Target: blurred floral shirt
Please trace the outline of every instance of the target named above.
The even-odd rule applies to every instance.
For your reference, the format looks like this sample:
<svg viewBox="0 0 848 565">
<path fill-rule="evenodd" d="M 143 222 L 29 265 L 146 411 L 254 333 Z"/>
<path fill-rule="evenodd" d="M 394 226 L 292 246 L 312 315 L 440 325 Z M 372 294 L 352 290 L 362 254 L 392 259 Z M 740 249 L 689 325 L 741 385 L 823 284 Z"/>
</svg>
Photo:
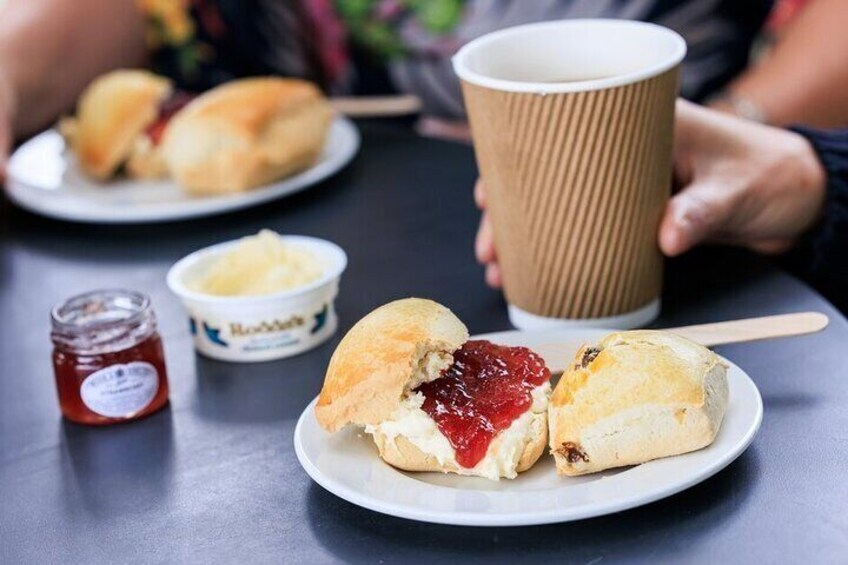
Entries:
<svg viewBox="0 0 848 565">
<path fill-rule="evenodd" d="M 420 96 L 426 114 L 447 118 L 464 117 L 460 88 L 450 66 L 450 57 L 463 43 L 493 30 L 530 22 L 583 17 L 624 18 L 655 22 L 680 32 L 690 45 L 682 75 L 682 94 L 697 101 L 714 92 L 745 68 L 750 48 L 770 9 L 770 0 L 263 0 L 135 0 L 147 23 L 147 38 L 155 68 L 189 90 L 202 90 L 237 77 L 274 74 L 300 77 L 315 81 L 330 93 L 370 94 L 400 91 Z"/>
</svg>

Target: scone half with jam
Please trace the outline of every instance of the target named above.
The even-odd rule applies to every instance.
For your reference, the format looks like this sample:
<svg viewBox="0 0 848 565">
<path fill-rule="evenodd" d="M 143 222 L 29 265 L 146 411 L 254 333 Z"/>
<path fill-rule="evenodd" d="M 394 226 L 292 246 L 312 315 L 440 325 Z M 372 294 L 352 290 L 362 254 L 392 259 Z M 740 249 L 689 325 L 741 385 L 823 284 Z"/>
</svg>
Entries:
<svg viewBox="0 0 848 565">
<path fill-rule="evenodd" d="M 543 453 L 547 440 L 547 409 L 550 373 L 541 357 L 526 348 L 501 346 L 479 340 L 469 341 L 467 328 L 448 308 L 429 300 L 410 298 L 389 303 L 368 314 L 346 334 L 331 358 L 315 412 L 319 425 L 333 433 L 349 425 L 360 426 L 372 437 L 380 457 L 394 467 L 407 471 L 433 471 L 483 477 L 490 479 L 513 478 L 533 465 Z"/>
</svg>

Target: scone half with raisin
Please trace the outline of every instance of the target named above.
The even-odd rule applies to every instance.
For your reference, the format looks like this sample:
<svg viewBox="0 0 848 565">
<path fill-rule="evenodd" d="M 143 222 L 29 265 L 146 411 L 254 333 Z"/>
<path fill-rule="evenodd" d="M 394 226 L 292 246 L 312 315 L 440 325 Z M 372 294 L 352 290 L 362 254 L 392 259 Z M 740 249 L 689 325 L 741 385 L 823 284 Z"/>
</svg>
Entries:
<svg viewBox="0 0 848 565">
<path fill-rule="evenodd" d="M 617 467 L 632 465 L 700 449 L 711 444 L 716 437 L 728 405 L 727 367 L 719 356 L 702 346 L 677 335 L 658 331 L 642 330 L 613 333 L 594 346 L 582 346 L 556 386 L 549 405 L 550 447 L 556 462 L 557 472 L 562 475 L 580 475 Z"/>
</svg>

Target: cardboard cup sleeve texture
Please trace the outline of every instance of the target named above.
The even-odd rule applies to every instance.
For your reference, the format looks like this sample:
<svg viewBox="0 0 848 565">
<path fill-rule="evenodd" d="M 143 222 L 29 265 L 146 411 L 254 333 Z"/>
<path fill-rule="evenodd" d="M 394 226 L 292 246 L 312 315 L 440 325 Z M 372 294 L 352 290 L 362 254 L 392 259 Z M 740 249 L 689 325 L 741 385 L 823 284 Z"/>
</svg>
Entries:
<svg viewBox="0 0 848 565">
<path fill-rule="evenodd" d="M 551 318 L 587 319 L 620 315 L 642 308 L 659 297 L 662 283 L 663 263 L 657 244 L 657 229 L 663 208 L 670 195 L 673 122 L 679 71 L 679 64 L 661 74 L 622 86 L 597 90 L 555 93 L 513 92 L 497 90 L 462 81 L 462 88 L 474 140 L 476 157 L 483 180 L 508 302 L 530 313 Z"/>
</svg>

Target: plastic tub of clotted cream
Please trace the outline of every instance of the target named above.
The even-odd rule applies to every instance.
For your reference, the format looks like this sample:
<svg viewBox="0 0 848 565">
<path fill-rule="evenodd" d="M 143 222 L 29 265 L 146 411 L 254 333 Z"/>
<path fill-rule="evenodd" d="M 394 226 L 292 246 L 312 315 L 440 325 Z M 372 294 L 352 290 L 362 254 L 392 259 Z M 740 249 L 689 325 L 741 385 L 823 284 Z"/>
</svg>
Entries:
<svg viewBox="0 0 848 565">
<path fill-rule="evenodd" d="M 260 234 L 204 248 L 178 261 L 167 274 L 168 286 L 182 301 L 187 311 L 196 349 L 204 355 L 221 360 L 241 362 L 264 361 L 288 357 L 308 350 L 327 340 L 337 329 L 337 318 L 334 305 L 341 275 L 347 264 L 346 254 L 339 246 L 328 241 L 304 236 L 282 236 L 264 229 Z"/>
</svg>

